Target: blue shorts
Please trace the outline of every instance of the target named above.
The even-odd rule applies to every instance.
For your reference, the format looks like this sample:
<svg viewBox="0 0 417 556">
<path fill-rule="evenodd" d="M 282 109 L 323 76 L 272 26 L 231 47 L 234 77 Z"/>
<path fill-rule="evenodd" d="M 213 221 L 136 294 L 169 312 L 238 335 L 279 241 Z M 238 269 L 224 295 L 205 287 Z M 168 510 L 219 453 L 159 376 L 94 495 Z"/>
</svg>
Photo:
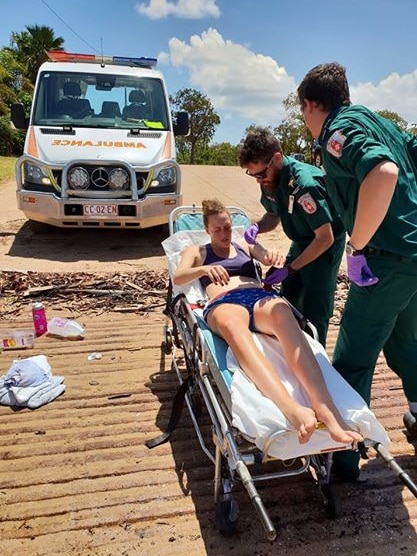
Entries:
<svg viewBox="0 0 417 556">
<path fill-rule="evenodd" d="M 254 332 L 258 332 L 254 324 L 253 313 L 254 306 L 258 300 L 274 297 L 281 297 L 275 292 L 271 291 L 267 291 L 262 288 L 254 287 L 256 288 L 238 288 L 227 292 L 216 297 L 207 304 L 203 312 L 203 318 L 207 323 L 207 316 L 212 309 L 218 305 L 228 303 L 242 306 L 247 309 L 250 318 L 249 329 Z"/>
</svg>

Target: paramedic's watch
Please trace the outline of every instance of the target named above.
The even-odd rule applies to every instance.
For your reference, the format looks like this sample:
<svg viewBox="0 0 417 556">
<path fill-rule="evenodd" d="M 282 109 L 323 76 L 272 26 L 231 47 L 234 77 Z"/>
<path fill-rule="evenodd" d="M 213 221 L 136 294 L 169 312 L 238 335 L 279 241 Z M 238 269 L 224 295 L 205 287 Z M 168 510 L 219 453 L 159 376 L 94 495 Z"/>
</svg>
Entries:
<svg viewBox="0 0 417 556">
<path fill-rule="evenodd" d="M 349 256 L 354 256 L 363 255 L 364 251 L 364 249 L 358 249 L 360 250 L 355 249 L 353 245 L 349 242 L 346 245 L 346 254 Z"/>
</svg>

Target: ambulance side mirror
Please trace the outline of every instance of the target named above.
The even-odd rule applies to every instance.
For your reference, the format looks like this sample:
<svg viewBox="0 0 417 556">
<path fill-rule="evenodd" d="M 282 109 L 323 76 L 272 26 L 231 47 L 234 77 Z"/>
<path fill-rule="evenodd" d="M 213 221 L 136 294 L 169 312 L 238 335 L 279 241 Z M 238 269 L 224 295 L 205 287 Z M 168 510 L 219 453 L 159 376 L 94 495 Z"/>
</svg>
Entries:
<svg viewBox="0 0 417 556">
<path fill-rule="evenodd" d="M 178 112 L 176 118 L 176 123 L 174 123 L 173 128 L 175 137 L 176 136 L 187 136 L 190 130 L 189 121 L 189 116 L 187 112 Z"/>
<path fill-rule="evenodd" d="M 11 120 L 16 129 L 25 130 L 28 128 L 28 120 L 26 117 L 24 107 L 22 103 L 15 103 L 11 105 Z"/>
</svg>

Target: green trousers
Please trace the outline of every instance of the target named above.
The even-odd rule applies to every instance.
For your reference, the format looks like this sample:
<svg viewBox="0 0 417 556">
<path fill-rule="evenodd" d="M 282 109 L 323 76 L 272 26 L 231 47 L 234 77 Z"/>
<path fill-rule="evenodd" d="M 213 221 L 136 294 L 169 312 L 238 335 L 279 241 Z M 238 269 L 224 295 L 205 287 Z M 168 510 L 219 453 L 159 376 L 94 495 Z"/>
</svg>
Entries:
<svg viewBox="0 0 417 556">
<path fill-rule="evenodd" d="M 337 276 L 345 245 L 345 236 L 336 240 L 332 247 L 315 260 L 287 279 L 281 285 L 280 293 L 305 316 L 316 327 L 320 343 L 325 347 L 329 321 L 333 314 L 334 304 L 334 296 L 337 285 Z M 293 242 L 286 260 L 287 265 L 292 261 L 307 247 Z"/>
<path fill-rule="evenodd" d="M 372 271 L 379 279 L 379 283 L 369 287 L 361 287 L 351 284 L 341 323 L 333 358 L 333 365 L 351 385 L 365 400 L 369 405 L 374 369 L 379 353 L 383 351 L 388 365 L 401 379 L 404 392 L 408 401 L 417 402 L 417 259 L 385 256 L 375 257 L 370 256 L 366 259 Z M 360 457 L 354 452 L 341 452 L 335 454 L 334 462 L 339 465 L 352 468 L 357 467 Z"/>
</svg>

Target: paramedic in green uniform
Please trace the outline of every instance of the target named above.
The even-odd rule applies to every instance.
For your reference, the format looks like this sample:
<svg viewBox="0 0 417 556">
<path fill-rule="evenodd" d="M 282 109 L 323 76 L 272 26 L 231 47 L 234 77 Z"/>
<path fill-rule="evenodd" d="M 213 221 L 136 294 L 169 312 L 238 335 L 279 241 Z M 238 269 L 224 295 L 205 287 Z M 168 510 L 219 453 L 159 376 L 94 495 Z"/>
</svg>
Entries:
<svg viewBox="0 0 417 556">
<path fill-rule="evenodd" d="M 258 222 L 254 222 L 244 236 L 249 243 L 255 243 L 257 234 L 272 231 L 281 222 L 283 230 L 292 242 L 283 267 L 276 270 L 268 279 L 266 283 L 281 283 L 281 293 L 307 318 L 317 327 L 319 341 L 325 346 L 329 320 L 333 313 L 335 291 L 337 283 L 337 276 L 345 244 L 345 234 L 343 224 L 328 203 L 325 190 L 322 171 L 314 166 L 284 155 L 279 141 L 268 129 L 255 128 L 246 137 L 239 150 L 239 162 L 249 176 L 255 177 L 261 188 L 261 202 L 266 212 Z"/>
<path fill-rule="evenodd" d="M 410 408 L 403 418 L 410 437 L 417 438 L 417 158 L 417 137 L 401 130 L 392 122 L 359 105 L 351 105 L 348 84 L 344 68 L 336 63 L 327 63 L 315 67 L 307 73 L 298 88 L 298 95 L 305 123 L 322 147 L 322 156 L 327 191 L 343 221 L 350 238 L 346 248 L 348 275 L 351 282 L 333 358 L 333 365 L 369 404 L 374 368 L 381 348 L 389 366 L 400 378 Z M 359 457 L 357 452 L 335 453 L 335 473 L 346 480 L 355 480 L 359 475 Z"/>
</svg>

